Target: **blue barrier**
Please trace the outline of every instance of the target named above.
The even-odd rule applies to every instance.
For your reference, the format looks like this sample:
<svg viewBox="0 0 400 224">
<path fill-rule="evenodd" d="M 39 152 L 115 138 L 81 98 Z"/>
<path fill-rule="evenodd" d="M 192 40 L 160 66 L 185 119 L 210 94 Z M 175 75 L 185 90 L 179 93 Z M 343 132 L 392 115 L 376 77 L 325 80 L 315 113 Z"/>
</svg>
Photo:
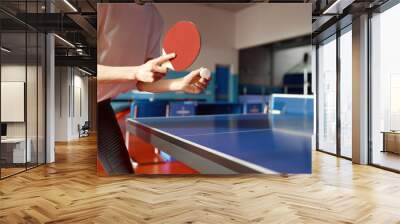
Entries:
<svg viewBox="0 0 400 224">
<path fill-rule="evenodd" d="M 130 118 L 149 117 L 161 117 L 166 116 L 167 104 L 169 103 L 166 101 L 162 101 L 146 102 L 140 101 L 142 102 L 133 102 L 131 105 L 131 111 Z"/>
<path fill-rule="evenodd" d="M 195 115 L 196 111 L 197 102 L 189 101 L 183 101 L 181 102 L 170 102 L 169 105 L 169 116 L 190 116 Z"/>
<path fill-rule="evenodd" d="M 274 113 L 275 112 L 283 113 L 284 114 L 291 114 L 308 115 L 313 116 L 314 112 L 314 97 L 310 95 L 285 94 L 273 94 L 271 95 L 270 106 L 270 111 Z"/>
</svg>

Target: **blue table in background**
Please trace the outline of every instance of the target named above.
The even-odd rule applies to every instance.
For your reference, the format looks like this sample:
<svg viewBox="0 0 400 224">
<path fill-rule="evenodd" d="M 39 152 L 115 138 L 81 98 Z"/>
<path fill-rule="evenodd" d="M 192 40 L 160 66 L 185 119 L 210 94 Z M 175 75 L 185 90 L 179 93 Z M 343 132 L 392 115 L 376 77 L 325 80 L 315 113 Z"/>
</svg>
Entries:
<svg viewBox="0 0 400 224">
<path fill-rule="evenodd" d="M 127 119 L 127 132 L 135 135 L 145 140 L 164 151 L 176 159 L 204 174 L 226 174 L 249 173 L 311 173 L 311 137 L 313 133 L 313 117 L 305 115 L 288 115 L 257 114 L 241 115 L 213 115 L 180 117 Z"/>
</svg>

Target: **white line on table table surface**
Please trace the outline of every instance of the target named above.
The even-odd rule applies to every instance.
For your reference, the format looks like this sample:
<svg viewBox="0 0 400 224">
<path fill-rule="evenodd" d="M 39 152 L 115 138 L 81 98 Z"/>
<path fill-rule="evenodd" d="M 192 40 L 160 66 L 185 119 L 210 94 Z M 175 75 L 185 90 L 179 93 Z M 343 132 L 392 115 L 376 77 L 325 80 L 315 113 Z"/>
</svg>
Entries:
<svg viewBox="0 0 400 224">
<path fill-rule="evenodd" d="M 210 135 L 225 134 L 238 133 L 255 132 L 260 132 L 265 131 L 272 130 L 272 128 L 269 128 L 265 129 L 256 129 L 240 131 L 232 131 L 218 132 L 214 132 L 198 134 L 181 135 L 179 136 L 184 137 L 201 136 L 206 135 Z"/>
</svg>

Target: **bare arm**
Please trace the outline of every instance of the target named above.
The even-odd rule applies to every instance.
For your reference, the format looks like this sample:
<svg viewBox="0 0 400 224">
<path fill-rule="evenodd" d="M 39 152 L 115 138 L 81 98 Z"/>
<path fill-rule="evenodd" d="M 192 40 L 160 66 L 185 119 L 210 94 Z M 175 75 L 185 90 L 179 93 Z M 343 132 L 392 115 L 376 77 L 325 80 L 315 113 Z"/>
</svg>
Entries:
<svg viewBox="0 0 400 224">
<path fill-rule="evenodd" d="M 116 66 L 107 66 L 99 64 L 97 66 L 98 72 L 97 78 L 100 83 L 109 82 L 115 82 L 115 83 L 135 80 L 145 82 L 154 82 L 164 77 L 166 72 L 167 72 L 167 68 L 160 66 L 165 62 L 175 57 L 174 53 L 166 55 L 154 59 L 148 60 L 145 64 L 137 66 L 124 66 L 120 67 Z"/>
<path fill-rule="evenodd" d="M 97 71 L 98 75 L 97 76 L 97 80 L 100 82 L 106 83 L 113 82 L 119 82 L 136 80 L 136 74 L 138 71 L 138 67 L 140 66 L 134 66 L 118 67 L 101 65 L 97 65 Z"/>
<path fill-rule="evenodd" d="M 184 77 L 176 79 L 167 79 L 157 81 L 152 83 L 138 82 L 137 87 L 140 91 L 144 91 L 156 93 L 162 92 L 166 92 L 183 91 L 187 93 L 199 93 L 203 91 L 207 86 L 209 81 L 210 81 L 210 77 L 201 77 L 200 72 L 200 68 L 191 72 Z"/>
<path fill-rule="evenodd" d="M 181 91 L 181 79 L 163 79 L 153 83 L 138 82 L 137 85 L 138 90 L 143 91 L 156 93 L 165 92 Z"/>
</svg>

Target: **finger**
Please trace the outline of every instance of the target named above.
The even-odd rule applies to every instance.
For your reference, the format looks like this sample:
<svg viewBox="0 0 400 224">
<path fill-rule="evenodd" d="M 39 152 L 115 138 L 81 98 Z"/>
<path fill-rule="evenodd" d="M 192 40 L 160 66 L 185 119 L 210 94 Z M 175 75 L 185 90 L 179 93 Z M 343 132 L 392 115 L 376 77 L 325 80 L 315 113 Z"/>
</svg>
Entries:
<svg viewBox="0 0 400 224">
<path fill-rule="evenodd" d="M 199 83 L 195 83 L 194 86 L 194 87 L 200 91 L 200 92 L 204 90 L 206 88 Z"/>
<path fill-rule="evenodd" d="M 189 80 L 193 80 L 193 78 L 197 77 L 195 76 L 200 76 L 200 69 L 196 69 L 198 70 L 194 70 L 187 75 L 186 78 L 191 79 Z"/>
<path fill-rule="evenodd" d="M 209 81 L 209 80 L 202 78 L 198 81 L 201 83 L 205 85 L 207 85 Z"/>
<path fill-rule="evenodd" d="M 161 64 L 174 58 L 175 58 L 176 54 L 175 56 L 175 53 L 171 53 L 169 54 L 163 55 L 153 60 L 158 64 Z"/>
<path fill-rule="evenodd" d="M 197 94 L 201 92 L 200 89 L 194 86 L 192 86 L 189 90 L 190 93 Z"/>
<path fill-rule="evenodd" d="M 210 76 L 203 76 L 205 75 L 201 76 L 202 78 L 203 79 L 209 81 L 213 78 Z"/>
<path fill-rule="evenodd" d="M 154 73 L 155 72 L 160 73 L 165 73 L 163 74 L 167 73 L 168 69 L 168 68 L 164 66 L 154 65 L 152 69 Z"/>
<path fill-rule="evenodd" d="M 201 87 L 202 88 L 206 88 L 207 86 L 207 84 L 204 84 L 200 82 L 196 82 L 198 83 L 195 83 L 195 85 Z"/>
</svg>

